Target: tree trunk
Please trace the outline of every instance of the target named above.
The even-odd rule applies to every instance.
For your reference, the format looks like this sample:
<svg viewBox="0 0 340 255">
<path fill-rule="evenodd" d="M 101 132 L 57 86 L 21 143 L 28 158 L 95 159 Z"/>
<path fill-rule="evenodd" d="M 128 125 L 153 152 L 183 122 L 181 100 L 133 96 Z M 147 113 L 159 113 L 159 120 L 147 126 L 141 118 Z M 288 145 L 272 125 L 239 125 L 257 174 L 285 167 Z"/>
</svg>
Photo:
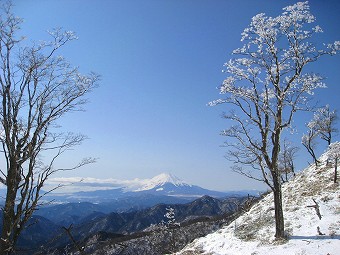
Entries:
<svg viewBox="0 0 340 255">
<path fill-rule="evenodd" d="M 334 183 L 337 183 L 337 169 L 338 161 L 338 157 L 336 157 L 335 160 L 335 164 L 334 179 Z"/>
<path fill-rule="evenodd" d="M 12 238 L 13 232 L 13 228 L 12 224 L 14 221 L 14 207 L 15 195 L 13 191 L 7 191 L 6 201 L 5 205 L 3 209 L 3 220 L 1 236 L 0 243 L 0 255 L 4 255 L 11 254 L 13 247 Z"/>
<path fill-rule="evenodd" d="M 282 199 L 281 184 L 279 179 L 274 178 L 273 182 L 274 186 L 273 194 L 274 196 L 275 217 L 275 221 L 276 227 L 275 237 L 278 239 L 283 238 L 285 238 L 284 225 L 283 208 L 282 203 Z"/>
<path fill-rule="evenodd" d="M 10 165 L 7 176 L 6 181 L 7 186 L 6 199 L 5 204 L 3 208 L 3 221 L 0 242 L 0 255 L 12 254 L 16 241 L 14 238 L 14 233 L 16 232 L 17 224 L 16 219 L 15 204 L 17 193 L 18 188 L 18 184 L 20 181 L 18 178 L 18 167 L 16 163 L 15 157 L 10 158 Z"/>
</svg>

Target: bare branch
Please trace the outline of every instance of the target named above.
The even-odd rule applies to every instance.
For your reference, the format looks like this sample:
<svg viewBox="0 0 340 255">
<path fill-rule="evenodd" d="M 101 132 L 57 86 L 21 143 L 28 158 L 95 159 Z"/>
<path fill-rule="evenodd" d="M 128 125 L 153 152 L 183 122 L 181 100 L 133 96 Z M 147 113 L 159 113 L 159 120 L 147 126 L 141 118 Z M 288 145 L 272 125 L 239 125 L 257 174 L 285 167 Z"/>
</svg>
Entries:
<svg viewBox="0 0 340 255">
<path fill-rule="evenodd" d="M 321 220 L 322 218 L 320 211 L 319 204 L 315 201 L 314 197 L 313 199 L 314 205 L 310 205 L 306 207 L 313 208 L 314 208 L 319 219 Z"/>
</svg>

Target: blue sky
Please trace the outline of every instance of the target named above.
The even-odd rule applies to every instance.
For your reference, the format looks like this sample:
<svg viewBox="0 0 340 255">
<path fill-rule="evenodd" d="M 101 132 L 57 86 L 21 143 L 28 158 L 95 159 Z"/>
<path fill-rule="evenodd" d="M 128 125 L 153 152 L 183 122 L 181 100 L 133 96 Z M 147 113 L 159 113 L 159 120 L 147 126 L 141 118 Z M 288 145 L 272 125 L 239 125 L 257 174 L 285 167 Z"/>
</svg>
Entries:
<svg viewBox="0 0 340 255">
<path fill-rule="evenodd" d="M 86 107 L 86 112 L 71 114 L 60 121 L 64 130 L 84 133 L 90 137 L 87 141 L 63 158 L 63 163 L 72 164 L 84 156 L 91 156 L 99 158 L 97 163 L 72 172 L 58 173 L 58 177 L 81 176 L 85 177 L 129 179 L 136 178 L 150 178 L 162 172 L 169 172 L 190 183 L 217 190 L 258 189 L 264 186 L 230 171 L 231 163 L 224 159 L 226 149 L 221 146 L 225 140 L 219 133 L 227 123 L 220 118 L 220 113 L 227 110 L 223 107 L 208 107 L 206 103 L 219 97 L 217 88 L 225 78 L 221 71 L 225 62 L 229 60 L 232 50 L 241 46 L 240 35 L 253 16 L 261 12 L 274 17 L 281 13 L 282 8 L 296 2 L 285 0 L 129 0 L 103 0 L 99 1 L 81 0 L 14 0 L 14 12 L 25 20 L 21 31 L 31 40 L 49 39 L 45 30 L 59 27 L 76 32 L 80 40 L 71 42 L 59 52 L 83 72 L 95 71 L 102 76 L 100 87 L 89 96 L 90 102 Z M 317 22 L 325 31 L 320 37 L 325 43 L 340 40 L 339 28 L 340 20 L 340 2 L 336 0 L 311 0 L 310 4 L 312 13 L 316 16 Z M 326 83 L 330 87 L 317 94 L 317 99 L 323 104 L 329 103 L 332 109 L 340 109 L 339 97 L 340 93 L 340 57 L 326 58 L 313 66 L 315 71 L 327 77 Z M 310 159 L 301 148 L 299 155 L 299 167 L 304 167 Z M 296 124 L 302 124 L 309 119 L 311 115 L 300 116 Z M 300 128 L 299 137 L 304 131 Z"/>
</svg>

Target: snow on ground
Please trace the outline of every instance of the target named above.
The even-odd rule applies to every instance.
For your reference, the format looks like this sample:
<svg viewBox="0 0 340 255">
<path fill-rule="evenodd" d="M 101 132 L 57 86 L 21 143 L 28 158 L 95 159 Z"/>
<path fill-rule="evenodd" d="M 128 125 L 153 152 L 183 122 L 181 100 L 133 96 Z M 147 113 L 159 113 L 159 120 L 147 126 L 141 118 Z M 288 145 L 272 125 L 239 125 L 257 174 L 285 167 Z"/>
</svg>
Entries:
<svg viewBox="0 0 340 255">
<path fill-rule="evenodd" d="M 326 154 L 321 158 L 323 163 L 317 168 L 313 165 L 296 175 L 294 179 L 287 183 L 283 187 L 283 197 L 285 224 L 285 228 L 289 237 L 288 241 L 279 242 L 274 239 L 275 230 L 273 196 L 270 194 L 233 222 L 218 231 L 203 238 L 197 239 L 183 250 L 177 254 L 186 255 L 205 254 L 214 255 L 303 255 L 340 255 L 340 192 L 339 183 L 333 183 L 334 167 L 326 164 Z M 313 199 L 318 203 L 322 219 L 317 216 L 315 208 L 307 207 L 315 204 Z M 323 235 L 319 235 L 317 230 L 318 226 L 320 231 Z"/>
</svg>

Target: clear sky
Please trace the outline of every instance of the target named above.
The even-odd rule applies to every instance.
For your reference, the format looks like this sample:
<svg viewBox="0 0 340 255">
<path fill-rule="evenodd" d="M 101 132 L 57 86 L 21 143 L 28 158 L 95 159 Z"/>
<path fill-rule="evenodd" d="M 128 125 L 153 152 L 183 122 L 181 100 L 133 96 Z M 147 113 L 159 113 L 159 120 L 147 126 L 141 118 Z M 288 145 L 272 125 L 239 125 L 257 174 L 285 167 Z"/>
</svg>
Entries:
<svg viewBox="0 0 340 255">
<path fill-rule="evenodd" d="M 129 179 L 136 178 L 150 178 L 162 172 L 169 172 L 190 183 L 217 190 L 257 189 L 264 186 L 231 172 L 230 167 L 231 163 L 224 159 L 226 148 L 221 147 L 225 138 L 219 134 L 226 124 L 220 117 L 221 112 L 226 111 L 225 106 L 209 107 L 206 103 L 220 97 L 217 88 L 225 78 L 222 72 L 223 64 L 230 59 L 232 50 L 241 46 L 240 35 L 253 16 L 261 12 L 271 16 L 276 16 L 282 12 L 282 8 L 297 1 L 286 0 L 111 0 L 14 0 L 14 13 L 25 20 L 21 31 L 31 40 L 49 39 L 45 30 L 59 27 L 76 32 L 80 40 L 71 42 L 59 52 L 83 72 L 95 71 L 102 76 L 100 87 L 89 96 L 90 102 L 86 107 L 86 112 L 71 114 L 60 121 L 65 130 L 79 132 L 88 135 L 90 139 L 63 158 L 64 163 L 71 163 L 83 156 L 99 157 L 97 163 L 72 172 L 58 173 L 58 177 L 81 176 L 85 177 Z M 311 12 L 316 16 L 317 22 L 325 31 L 320 37 L 325 43 L 340 40 L 340 0 L 310 0 Z M 329 103 L 332 108 L 340 109 L 340 57 L 326 58 L 313 66 L 315 71 L 327 77 L 326 83 L 330 87 L 316 94 L 317 99 L 323 104 Z M 301 148 L 299 155 L 299 167 L 305 167 L 310 159 Z M 312 115 L 297 119 L 297 124 L 306 122 Z M 299 129 L 299 138 L 304 130 Z"/>
</svg>

